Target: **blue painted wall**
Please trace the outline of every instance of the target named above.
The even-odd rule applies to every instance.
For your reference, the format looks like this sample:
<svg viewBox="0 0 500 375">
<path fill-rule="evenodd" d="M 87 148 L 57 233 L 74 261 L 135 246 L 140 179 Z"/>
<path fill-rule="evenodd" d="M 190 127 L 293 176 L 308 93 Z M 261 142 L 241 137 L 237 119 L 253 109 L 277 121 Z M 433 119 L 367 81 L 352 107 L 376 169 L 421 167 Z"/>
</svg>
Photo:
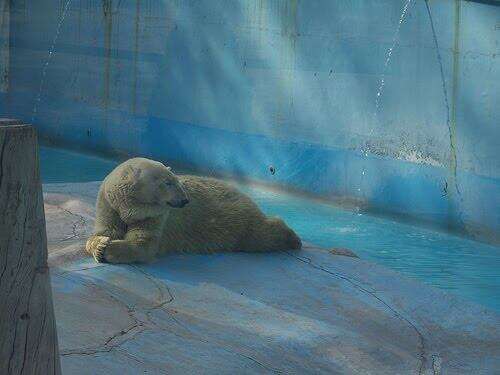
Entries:
<svg viewBox="0 0 500 375">
<path fill-rule="evenodd" d="M 353 202 L 363 209 L 404 216 L 466 232 L 481 239 L 499 242 L 500 222 L 500 163 L 496 151 L 500 137 L 499 74 L 499 42 L 500 6 L 455 0 L 372 1 L 290 0 L 154 0 L 39 0 L 14 2 L 11 9 L 9 90 L 0 115 L 14 116 L 33 122 L 44 136 L 68 145 L 184 162 L 211 171 L 237 174 L 326 196 L 334 200 Z M 269 165 L 275 166 L 276 174 L 269 173 Z"/>
</svg>

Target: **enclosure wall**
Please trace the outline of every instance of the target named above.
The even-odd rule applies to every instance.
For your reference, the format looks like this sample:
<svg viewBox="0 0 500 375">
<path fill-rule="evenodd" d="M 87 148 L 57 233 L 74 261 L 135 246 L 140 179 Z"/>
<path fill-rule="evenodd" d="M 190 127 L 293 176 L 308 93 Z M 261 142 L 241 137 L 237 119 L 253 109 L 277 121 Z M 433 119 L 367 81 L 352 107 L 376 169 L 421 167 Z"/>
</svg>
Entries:
<svg viewBox="0 0 500 375">
<path fill-rule="evenodd" d="M 6 104 L 6 94 L 8 90 L 9 64 L 10 44 L 10 0 L 0 0 L 0 115 L 7 111 Z"/>
<path fill-rule="evenodd" d="M 10 13 L 10 64 L 7 99 L 1 96 L 6 84 L 0 83 L 1 116 L 15 116 L 35 124 L 43 136 L 66 145 L 146 156 L 167 161 L 179 161 L 223 173 L 231 173 L 292 187 L 336 199 L 349 200 L 374 211 L 400 215 L 462 230 L 483 239 L 497 241 L 500 230 L 500 165 L 497 153 L 500 136 L 499 57 L 500 8 L 495 1 L 478 2 L 443 0 L 312 1 L 298 0 L 45 0 L 29 1 L 13 1 Z M 5 65 L 5 34 L 0 27 L 0 61 Z"/>
</svg>

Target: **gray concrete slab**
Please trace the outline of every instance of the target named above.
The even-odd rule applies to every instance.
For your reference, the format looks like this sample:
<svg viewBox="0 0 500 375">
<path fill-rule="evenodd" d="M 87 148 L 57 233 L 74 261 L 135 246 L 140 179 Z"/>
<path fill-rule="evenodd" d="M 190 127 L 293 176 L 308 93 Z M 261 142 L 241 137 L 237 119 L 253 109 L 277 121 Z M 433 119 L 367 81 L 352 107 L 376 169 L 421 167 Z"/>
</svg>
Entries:
<svg viewBox="0 0 500 375">
<path fill-rule="evenodd" d="M 302 374 L 316 373 L 333 374 L 494 374 L 500 367 L 500 316 L 493 312 L 374 264 L 353 257 L 343 256 L 309 245 L 298 253 L 192 255 L 184 254 L 167 256 L 152 265 L 119 265 L 97 264 L 83 252 L 83 245 L 92 228 L 98 183 L 44 185 L 51 271 L 63 371 L 68 374 L 246 374 L 279 373 Z"/>
</svg>

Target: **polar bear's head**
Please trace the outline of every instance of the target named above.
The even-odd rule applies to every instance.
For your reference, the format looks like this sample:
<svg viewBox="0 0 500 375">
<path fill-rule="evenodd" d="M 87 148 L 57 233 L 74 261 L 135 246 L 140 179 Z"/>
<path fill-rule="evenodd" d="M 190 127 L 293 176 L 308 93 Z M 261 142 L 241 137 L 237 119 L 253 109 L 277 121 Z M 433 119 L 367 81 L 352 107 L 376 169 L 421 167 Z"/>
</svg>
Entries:
<svg viewBox="0 0 500 375">
<path fill-rule="evenodd" d="M 170 168 L 159 162 L 143 158 L 134 158 L 124 163 L 122 173 L 122 182 L 126 182 L 132 188 L 130 192 L 135 200 L 145 204 L 153 204 L 168 205 L 175 208 L 180 208 L 185 206 L 189 201 L 187 193 L 176 175 L 172 172 Z"/>
</svg>

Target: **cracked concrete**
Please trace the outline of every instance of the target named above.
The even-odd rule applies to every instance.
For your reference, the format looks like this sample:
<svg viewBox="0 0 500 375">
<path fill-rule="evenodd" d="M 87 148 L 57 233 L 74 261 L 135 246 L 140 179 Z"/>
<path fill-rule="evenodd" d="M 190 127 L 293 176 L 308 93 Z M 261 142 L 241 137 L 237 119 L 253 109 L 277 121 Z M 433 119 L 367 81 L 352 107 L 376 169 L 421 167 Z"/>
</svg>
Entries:
<svg viewBox="0 0 500 375">
<path fill-rule="evenodd" d="M 425 339 L 420 331 L 415 324 L 402 315 L 382 299 L 375 293 L 363 287 L 348 277 L 337 272 L 332 272 L 322 267 L 315 264 L 308 258 L 303 258 L 292 253 L 286 252 L 290 256 L 299 260 L 318 270 L 320 270 L 349 283 L 359 290 L 369 295 L 378 301 L 384 306 L 398 318 L 405 322 L 414 330 L 417 335 L 419 339 L 419 351 L 420 363 L 419 367 L 418 374 L 422 374 L 427 362 Z"/>
<path fill-rule="evenodd" d="M 63 372 L 74 374 L 170 374 L 201 373 L 205 374 L 318 373 L 385 374 L 389 373 L 438 374 L 490 374 L 500 367 L 500 317 L 495 313 L 409 279 L 389 270 L 353 257 L 343 256 L 310 246 L 297 253 L 192 255 L 180 254 L 168 256 L 151 265 L 118 265 L 97 264 L 83 252 L 84 242 L 92 228 L 98 183 L 44 185 L 51 270 Z"/>
</svg>

